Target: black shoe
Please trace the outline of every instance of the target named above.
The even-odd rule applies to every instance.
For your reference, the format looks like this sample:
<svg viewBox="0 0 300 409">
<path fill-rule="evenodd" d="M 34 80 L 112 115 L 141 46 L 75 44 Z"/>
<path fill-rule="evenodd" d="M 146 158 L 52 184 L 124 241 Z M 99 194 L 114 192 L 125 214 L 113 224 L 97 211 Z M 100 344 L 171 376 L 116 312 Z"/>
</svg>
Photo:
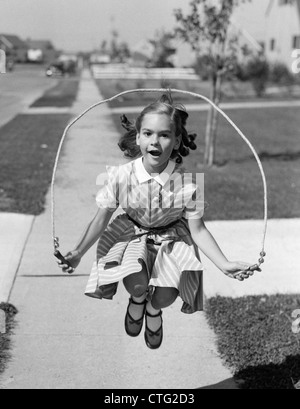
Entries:
<svg viewBox="0 0 300 409">
<path fill-rule="evenodd" d="M 145 336 L 145 340 L 147 347 L 154 350 L 160 348 L 161 345 L 163 340 L 163 326 L 162 311 L 161 311 L 156 315 L 151 315 L 146 309 L 146 323 Z M 149 329 L 147 323 L 147 317 L 154 318 L 160 317 L 161 319 L 161 324 L 160 328 L 156 331 L 155 332 Z"/>
<path fill-rule="evenodd" d="M 145 313 L 146 309 L 147 300 L 145 300 L 141 303 L 134 301 L 131 296 L 129 300 L 129 304 L 127 310 L 127 312 L 125 318 L 125 329 L 127 334 L 132 337 L 136 337 L 139 336 L 142 330 L 144 318 Z M 137 319 L 138 320 L 133 319 L 133 318 L 129 312 L 129 309 L 132 304 L 137 305 L 144 306 L 143 309 L 141 318 Z"/>
</svg>

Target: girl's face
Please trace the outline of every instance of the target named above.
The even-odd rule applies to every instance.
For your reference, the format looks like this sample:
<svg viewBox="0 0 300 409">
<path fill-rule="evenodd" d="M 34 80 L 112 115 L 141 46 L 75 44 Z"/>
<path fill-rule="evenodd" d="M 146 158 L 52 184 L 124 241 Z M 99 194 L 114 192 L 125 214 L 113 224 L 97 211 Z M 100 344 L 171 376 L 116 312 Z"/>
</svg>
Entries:
<svg viewBox="0 0 300 409">
<path fill-rule="evenodd" d="M 167 166 L 174 149 L 179 149 L 181 141 L 181 136 L 176 136 L 175 131 L 175 126 L 172 122 L 169 116 L 165 114 L 149 113 L 143 119 L 140 132 L 137 135 L 137 145 L 140 146 L 141 151 L 144 158 L 144 166 L 148 173 L 162 173 Z"/>
</svg>

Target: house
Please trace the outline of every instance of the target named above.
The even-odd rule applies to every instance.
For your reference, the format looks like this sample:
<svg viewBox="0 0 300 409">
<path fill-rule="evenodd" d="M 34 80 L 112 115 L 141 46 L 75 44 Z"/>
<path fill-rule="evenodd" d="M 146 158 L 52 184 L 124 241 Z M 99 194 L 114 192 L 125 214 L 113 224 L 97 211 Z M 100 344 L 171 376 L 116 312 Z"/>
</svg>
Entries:
<svg viewBox="0 0 300 409">
<path fill-rule="evenodd" d="M 54 60 L 55 60 L 57 56 L 57 52 L 54 47 L 50 40 L 27 40 L 28 47 L 27 58 L 28 62 L 41 63 L 49 63 Z"/>
<path fill-rule="evenodd" d="M 293 52 L 296 49 L 300 49 L 300 0 L 270 0 L 266 13 L 266 23 L 265 46 L 265 53 L 268 60 L 273 63 L 277 62 L 284 63 L 291 70 L 294 61 Z"/>
<path fill-rule="evenodd" d="M 100 51 L 94 51 L 90 56 L 90 64 L 109 64 L 111 63 L 111 59 L 110 55 L 106 52 Z"/>
<path fill-rule="evenodd" d="M 18 36 L 14 35 L 0 34 L 0 49 L 1 49 L 6 53 L 6 57 L 10 59 L 12 59 L 16 62 L 18 62 L 23 63 L 27 61 L 27 51 L 28 47 L 26 43 L 27 42 L 22 41 Z"/>
</svg>

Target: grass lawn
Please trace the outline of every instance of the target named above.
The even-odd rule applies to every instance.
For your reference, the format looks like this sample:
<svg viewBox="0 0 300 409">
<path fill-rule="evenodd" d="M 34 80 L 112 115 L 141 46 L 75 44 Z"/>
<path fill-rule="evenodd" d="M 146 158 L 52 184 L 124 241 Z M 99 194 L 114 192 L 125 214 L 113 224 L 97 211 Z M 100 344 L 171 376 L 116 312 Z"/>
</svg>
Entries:
<svg viewBox="0 0 300 409">
<path fill-rule="evenodd" d="M 66 78 L 58 80 L 58 84 L 49 90 L 45 92 L 43 96 L 35 101 L 31 106 L 32 107 L 71 107 L 75 100 L 77 95 L 79 83 L 79 78 L 75 77 L 76 78 Z"/>
<path fill-rule="evenodd" d="M 0 374 L 4 371 L 5 367 L 6 364 L 10 356 L 9 354 L 10 342 L 10 336 L 13 329 L 15 323 L 14 321 L 14 317 L 17 313 L 17 311 L 15 307 L 10 304 L 2 303 L 0 303 L 0 310 L 4 310 L 6 317 L 6 334 L 1 334 L 0 332 Z"/>
<path fill-rule="evenodd" d="M 219 134 L 217 144 L 217 166 L 211 169 L 204 169 L 201 164 L 204 148 L 204 134 L 205 114 L 198 114 L 192 113 L 190 123 L 191 129 L 198 132 L 198 137 L 199 150 L 191 153 L 189 164 L 191 168 L 205 172 L 205 195 L 210 207 L 207 213 L 207 219 L 211 220 L 252 219 L 260 219 L 263 214 L 263 187 L 258 167 L 252 153 L 249 148 L 230 125 L 222 118 L 219 124 Z M 300 217 L 300 140 L 299 136 L 300 122 L 299 108 L 289 108 L 281 109 L 276 108 L 272 109 L 257 109 L 229 111 L 229 116 L 235 121 L 251 142 L 261 158 L 268 185 L 269 207 L 269 218 L 287 218 Z"/>
<path fill-rule="evenodd" d="M 68 114 L 58 115 L 19 115 L 0 129 L 0 211 L 37 215 L 41 213 L 44 209 L 46 195 L 50 185 L 54 161 L 59 143 L 63 132 L 70 119 Z"/>
<path fill-rule="evenodd" d="M 292 312 L 300 308 L 300 295 L 276 295 L 274 296 L 261 296 L 245 297 L 236 299 L 221 297 L 212 298 L 207 300 L 206 311 L 209 323 L 217 334 L 219 351 L 222 357 L 233 371 L 237 379 L 244 382 L 240 385 L 244 389 L 294 389 L 296 384 L 300 381 L 300 334 L 294 334 L 292 330 L 292 324 L 295 319 L 292 318 Z"/>
</svg>

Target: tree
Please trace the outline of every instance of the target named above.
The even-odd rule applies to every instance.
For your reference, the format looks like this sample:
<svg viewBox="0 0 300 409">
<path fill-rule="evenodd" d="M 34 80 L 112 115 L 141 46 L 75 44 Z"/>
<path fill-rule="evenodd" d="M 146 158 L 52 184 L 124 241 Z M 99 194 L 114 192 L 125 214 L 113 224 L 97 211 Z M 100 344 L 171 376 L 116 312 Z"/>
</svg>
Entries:
<svg viewBox="0 0 300 409">
<path fill-rule="evenodd" d="M 109 44 L 105 39 L 102 43 L 101 48 L 102 52 L 109 55 L 112 61 L 116 62 L 117 63 L 123 63 L 127 61 L 130 57 L 131 54 L 129 46 L 126 42 L 120 42 L 119 39 L 119 34 L 117 30 L 112 30 L 111 35 L 111 40 Z"/>
<path fill-rule="evenodd" d="M 225 75 L 233 71 L 237 63 L 238 55 L 241 49 L 238 46 L 238 38 L 230 32 L 231 21 L 231 17 L 235 8 L 240 4 L 252 0 L 218 0 L 218 2 L 211 0 L 192 0 L 190 4 L 191 9 L 189 14 L 185 16 L 181 9 L 176 9 L 174 14 L 179 25 L 176 28 L 177 35 L 187 43 L 191 45 L 192 49 L 196 52 L 197 59 L 205 57 L 207 64 L 211 85 L 211 100 L 218 106 L 221 100 L 222 81 Z M 218 115 L 217 111 L 211 107 L 208 115 L 205 140 L 204 164 L 211 167 L 215 161 Z"/>
<path fill-rule="evenodd" d="M 110 44 L 110 54 L 112 61 L 114 61 L 118 59 L 118 54 L 119 56 L 118 50 L 119 52 L 118 42 L 119 34 L 117 30 L 112 30 L 112 38 Z"/>
<path fill-rule="evenodd" d="M 154 54 L 153 52 L 152 62 L 154 66 L 159 68 L 172 67 L 173 65 L 171 61 L 171 57 L 176 53 L 176 49 L 172 43 L 174 39 L 174 34 L 163 30 L 156 32 L 154 40 L 150 40 L 150 42 L 154 47 Z"/>
</svg>

